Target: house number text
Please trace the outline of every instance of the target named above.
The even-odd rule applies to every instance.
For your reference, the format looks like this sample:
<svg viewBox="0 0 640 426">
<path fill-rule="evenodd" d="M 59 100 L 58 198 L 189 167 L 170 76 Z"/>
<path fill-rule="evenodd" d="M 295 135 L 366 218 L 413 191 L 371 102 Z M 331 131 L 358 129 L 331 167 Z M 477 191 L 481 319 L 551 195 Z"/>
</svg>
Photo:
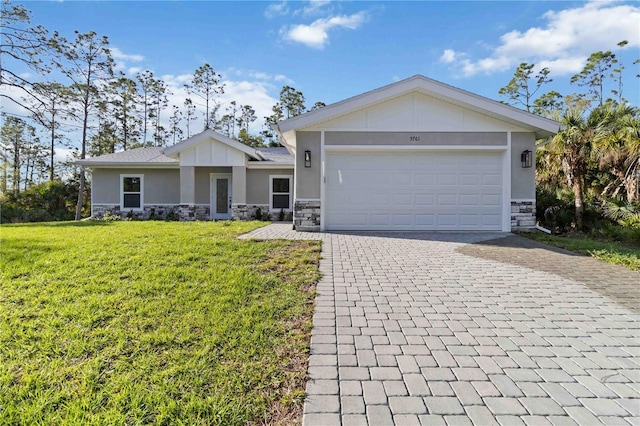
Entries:
<svg viewBox="0 0 640 426">
<path fill-rule="evenodd" d="M 411 142 L 415 142 L 420 141 L 420 136 L 410 136 L 409 139 Z"/>
</svg>

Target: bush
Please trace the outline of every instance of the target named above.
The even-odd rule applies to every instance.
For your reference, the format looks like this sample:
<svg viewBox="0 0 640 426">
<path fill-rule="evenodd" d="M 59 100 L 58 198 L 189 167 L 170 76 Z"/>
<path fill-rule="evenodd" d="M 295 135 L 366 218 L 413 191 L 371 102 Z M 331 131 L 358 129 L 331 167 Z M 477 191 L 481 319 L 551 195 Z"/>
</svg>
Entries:
<svg viewBox="0 0 640 426">
<path fill-rule="evenodd" d="M 574 220 L 575 212 L 573 201 L 573 195 L 570 191 L 556 190 L 552 190 L 542 187 L 538 187 L 536 191 L 536 212 L 537 220 L 545 227 L 550 229 L 556 233 L 562 233 L 569 230 Z"/>
<path fill-rule="evenodd" d="M 17 222 L 32 222 L 74 220 L 78 192 L 78 185 L 73 182 L 52 181 L 35 185 L 20 193 L 9 193 L 0 197 L 0 202 L 3 206 L 0 210 L 0 223 Z M 88 215 L 90 197 L 86 194 L 83 212 Z"/>
</svg>

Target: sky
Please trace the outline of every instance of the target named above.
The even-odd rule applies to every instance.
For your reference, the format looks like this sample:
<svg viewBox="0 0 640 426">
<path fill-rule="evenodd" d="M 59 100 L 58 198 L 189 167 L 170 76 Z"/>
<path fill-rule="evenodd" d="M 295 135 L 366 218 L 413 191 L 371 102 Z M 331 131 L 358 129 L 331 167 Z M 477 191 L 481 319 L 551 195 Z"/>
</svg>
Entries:
<svg viewBox="0 0 640 426">
<path fill-rule="evenodd" d="M 222 109 L 231 101 L 253 105 L 259 118 L 251 130 L 258 132 L 284 84 L 303 92 L 309 108 L 318 100 L 329 104 L 419 74 L 495 100 L 501 100 L 497 90 L 508 83 L 519 63 L 526 62 L 549 68 L 552 81 L 543 91 L 556 90 L 564 95 L 584 90 L 568 81 L 580 71 L 591 53 L 601 50 L 614 52 L 624 67 L 624 95 L 633 105 L 640 106 L 640 64 L 632 64 L 640 55 L 640 2 L 518 1 L 446 1 L 360 1 L 340 2 L 324 0 L 304 1 L 190 1 L 119 1 L 66 1 L 51 2 L 21 2 L 32 14 L 32 22 L 73 39 L 74 30 L 108 36 L 118 69 L 131 77 L 147 68 L 166 81 L 173 93 L 168 104 L 182 105 L 186 94 L 182 85 L 189 82 L 195 69 L 208 62 L 223 78 L 226 93 L 221 97 Z M 630 42 L 622 50 L 616 44 L 623 40 Z"/>
</svg>

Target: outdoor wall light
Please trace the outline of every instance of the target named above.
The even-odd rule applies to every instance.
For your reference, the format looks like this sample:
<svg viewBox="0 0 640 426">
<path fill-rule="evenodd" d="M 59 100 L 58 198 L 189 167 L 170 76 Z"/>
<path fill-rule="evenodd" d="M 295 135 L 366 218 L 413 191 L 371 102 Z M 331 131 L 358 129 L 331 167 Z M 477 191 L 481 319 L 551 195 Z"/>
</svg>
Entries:
<svg viewBox="0 0 640 426">
<path fill-rule="evenodd" d="M 532 151 L 528 150 L 526 150 L 521 153 L 521 158 L 522 168 L 531 168 L 532 166 Z"/>
<path fill-rule="evenodd" d="M 311 154 L 310 150 L 305 150 L 304 155 L 305 168 L 310 168 L 311 166 Z"/>
</svg>

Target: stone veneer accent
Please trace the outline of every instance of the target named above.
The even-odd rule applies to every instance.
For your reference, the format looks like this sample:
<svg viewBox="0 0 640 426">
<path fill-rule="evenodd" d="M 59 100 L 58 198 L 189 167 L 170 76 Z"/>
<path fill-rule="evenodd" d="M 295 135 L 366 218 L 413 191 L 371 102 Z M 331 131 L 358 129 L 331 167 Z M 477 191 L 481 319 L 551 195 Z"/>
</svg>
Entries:
<svg viewBox="0 0 640 426">
<path fill-rule="evenodd" d="M 296 231 L 307 232 L 316 232 L 320 231 L 320 209 L 321 205 L 320 201 L 300 201 L 296 200 L 294 207 L 294 226 Z"/>
<path fill-rule="evenodd" d="M 208 220 L 210 220 L 210 205 L 199 204 L 195 205 L 182 204 L 177 206 L 178 216 L 180 221 Z"/>
<path fill-rule="evenodd" d="M 513 231 L 522 230 L 530 230 L 536 227 L 536 205 L 535 201 L 511 201 L 511 227 Z"/>
<path fill-rule="evenodd" d="M 232 219 L 237 220 L 253 220 L 257 219 L 257 210 L 260 209 L 262 215 L 269 212 L 269 205 L 250 204 L 246 205 L 238 204 L 236 205 L 232 205 Z M 276 219 L 279 214 L 271 214 L 272 221 L 275 216 Z"/>
<path fill-rule="evenodd" d="M 120 216 L 124 219 L 129 217 L 142 220 L 157 219 L 163 220 L 169 218 L 178 218 L 178 206 L 164 205 L 145 205 L 143 210 L 121 210 L 119 205 L 112 205 L 98 204 L 92 206 L 92 217 L 97 218 L 101 218 L 108 213 L 115 216 Z"/>
</svg>

